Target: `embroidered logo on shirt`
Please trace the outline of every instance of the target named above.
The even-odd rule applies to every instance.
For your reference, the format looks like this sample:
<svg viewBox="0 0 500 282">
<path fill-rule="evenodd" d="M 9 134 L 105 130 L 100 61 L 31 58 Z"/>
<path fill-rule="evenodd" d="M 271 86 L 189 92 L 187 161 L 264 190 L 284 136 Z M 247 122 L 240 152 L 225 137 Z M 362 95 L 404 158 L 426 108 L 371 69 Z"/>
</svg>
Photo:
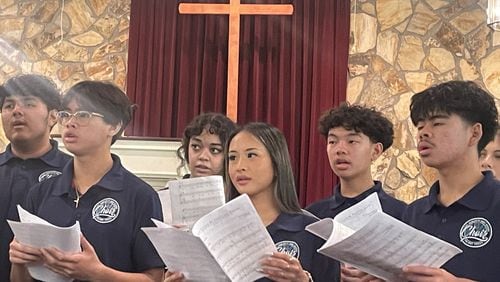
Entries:
<svg viewBox="0 0 500 282">
<path fill-rule="evenodd" d="M 484 218 L 478 217 L 470 219 L 463 224 L 460 230 L 460 241 L 465 245 L 471 248 L 479 248 L 485 246 L 489 242 L 493 235 L 492 225 Z"/>
<path fill-rule="evenodd" d="M 38 181 L 41 182 L 58 175 L 61 175 L 62 173 L 58 171 L 52 170 L 50 171 L 46 171 L 40 174 L 38 178 Z"/>
<path fill-rule="evenodd" d="M 95 204 L 92 210 L 92 215 L 93 219 L 99 223 L 105 224 L 114 221 L 118 216 L 120 211 L 120 207 L 118 203 L 115 199 L 110 198 L 106 198 L 101 200 L 96 204 Z"/>
<path fill-rule="evenodd" d="M 282 241 L 275 244 L 277 251 L 281 253 L 284 253 L 290 256 L 298 259 L 300 254 L 300 250 L 299 246 L 296 242 L 292 241 Z"/>
</svg>

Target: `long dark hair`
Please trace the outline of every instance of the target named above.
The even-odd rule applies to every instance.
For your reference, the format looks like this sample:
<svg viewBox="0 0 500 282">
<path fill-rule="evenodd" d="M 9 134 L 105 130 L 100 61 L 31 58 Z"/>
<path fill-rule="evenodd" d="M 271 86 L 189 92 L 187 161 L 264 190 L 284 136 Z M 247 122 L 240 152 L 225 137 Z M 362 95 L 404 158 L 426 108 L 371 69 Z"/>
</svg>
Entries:
<svg viewBox="0 0 500 282">
<path fill-rule="evenodd" d="M 285 138 L 280 130 L 267 123 L 255 122 L 249 123 L 233 132 L 229 138 L 225 150 L 225 159 L 224 163 L 226 179 L 226 197 L 228 201 L 233 199 L 240 195 L 231 180 L 228 173 L 229 162 L 228 153 L 230 142 L 238 133 L 247 132 L 258 138 L 267 150 L 271 158 L 274 174 L 274 180 L 275 184 L 273 193 L 281 212 L 297 213 L 302 212 L 298 201 L 294 177 L 292 170 L 287 143 Z"/>
</svg>

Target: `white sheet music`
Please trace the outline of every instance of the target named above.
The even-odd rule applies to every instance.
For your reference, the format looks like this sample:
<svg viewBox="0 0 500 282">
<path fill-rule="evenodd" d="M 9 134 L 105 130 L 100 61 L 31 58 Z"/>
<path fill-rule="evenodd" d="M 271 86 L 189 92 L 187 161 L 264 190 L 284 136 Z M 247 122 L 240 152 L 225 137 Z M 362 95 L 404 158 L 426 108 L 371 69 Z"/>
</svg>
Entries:
<svg viewBox="0 0 500 282">
<path fill-rule="evenodd" d="M 163 220 L 165 223 L 172 224 L 172 215 L 171 206 L 170 191 L 171 190 L 167 189 L 166 190 L 162 190 L 158 191 L 159 198 L 161 203 L 163 216 Z"/>
<path fill-rule="evenodd" d="M 258 263 L 261 258 L 276 251 L 275 246 L 271 238 L 260 219 L 248 196 L 244 194 L 231 201 L 222 207 L 215 210 L 198 221 L 193 227 L 193 234 L 200 237 L 219 264 L 232 281 L 253 281 L 262 277 L 264 275 L 256 270 L 260 267 Z"/>
<path fill-rule="evenodd" d="M 15 237 L 20 243 L 39 248 L 46 247 L 55 247 L 66 252 L 77 252 L 81 251 L 80 246 L 80 227 L 78 221 L 72 226 L 64 228 L 53 225 L 38 217 L 28 212 L 18 205 L 18 211 L 21 222 L 7 220 L 13 232 Z M 28 271 L 33 278 L 44 281 L 66 282 L 71 280 L 49 270 L 41 264 L 32 264 L 28 266 Z"/>
<path fill-rule="evenodd" d="M 214 210 L 203 217 L 193 225 L 192 234 L 155 222 L 159 228 L 142 228 L 155 247 L 169 269 L 183 272 L 189 281 L 224 281 L 229 279 L 236 282 L 243 281 L 253 281 L 265 276 L 256 270 L 260 267 L 259 262 L 262 258 L 276 251 L 274 243 L 261 221 L 248 196 L 245 194 Z"/>
<path fill-rule="evenodd" d="M 190 226 L 200 218 L 216 208 L 221 206 L 225 203 L 224 188 L 222 176 L 214 175 L 215 176 L 200 177 L 170 181 L 168 184 L 170 192 L 171 213 L 172 217 L 172 224 L 186 225 Z"/>
<path fill-rule="evenodd" d="M 389 281 L 400 281 L 399 275 L 402 271 L 402 267 L 411 264 L 419 264 L 434 267 L 440 267 L 447 261 L 457 254 L 463 251 L 451 244 L 416 229 L 384 213 L 375 206 L 369 204 L 376 200 L 379 204 L 378 195 L 374 193 L 366 199 L 346 210 L 346 216 L 341 216 L 341 212 L 335 219 L 327 218 L 309 225 L 306 230 L 321 237 L 328 237 L 327 242 L 317 251 L 323 254 L 353 266 L 361 270 Z M 341 221 L 347 218 L 348 226 Z M 363 224 L 351 224 L 357 220 Z"/>
<path fill-rule="evenodd" d="M 210 282 L 229 281 L 229 279 L 206 248 L 200 239 L 187 232 L 170 227 L 161 227 L 159 228 L 151 227 L 142 228 L 155 247 L 168 269 L 172 271 L 179 271 L 183 273 L 187 281 L 205 281 Z"/>
</svg>

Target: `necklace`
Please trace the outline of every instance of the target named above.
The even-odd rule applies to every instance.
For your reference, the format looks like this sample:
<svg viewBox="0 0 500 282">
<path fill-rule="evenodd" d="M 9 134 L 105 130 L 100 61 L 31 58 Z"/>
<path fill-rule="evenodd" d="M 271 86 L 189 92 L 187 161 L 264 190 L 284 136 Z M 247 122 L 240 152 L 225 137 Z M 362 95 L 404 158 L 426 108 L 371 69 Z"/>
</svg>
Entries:
<svg viewBox="0 0 500 282">
<path fill-rule="evenodd" d="M 75 181 L 73 179 L 73 186 L 75 190 L 76 197 L 74 201 L 75 205 L 75 208 L 78 208 L 79 202 L 82 195 L 79 191 L 78 186 L 77 186 Z"/>
</svg>

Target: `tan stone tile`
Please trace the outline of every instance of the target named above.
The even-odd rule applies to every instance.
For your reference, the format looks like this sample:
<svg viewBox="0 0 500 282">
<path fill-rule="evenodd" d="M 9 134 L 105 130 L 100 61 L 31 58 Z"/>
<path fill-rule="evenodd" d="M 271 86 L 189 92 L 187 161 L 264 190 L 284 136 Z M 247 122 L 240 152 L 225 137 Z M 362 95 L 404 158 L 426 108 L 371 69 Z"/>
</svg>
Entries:
<svg viewBox="0 0 500 282">
<path fill-rule="evenodd" d="M 397 50 L 399 43 L 399 36 L 396 32 L 390 31 L 385 31 L 380 33 L 377 38 L 377 47 L 376 51 L 377 55 L 384 59 L 388 63 L 393 66 L 397 55 Z"/>
<path fill-rule="evenodd" d="M 480 68 L 484 83 L 488 91 L 498 99 L 500 99 L 500 70 L 499 66 L 500 58 L 500 47 L 492 52 L 485 58 L 481 62 L 481 68 Z"/>
<path fill-rule="evenodd" d="M 416 33 L 422 35 L 424 35 L 436 25 L 440 20 L 439 16 L 437 15 L 431 10 L 421 3 L 418 3 L 410 21 L 409 25 L 407 29 L 408 31 Z"/>
<path fill-rule="evenodd" d="M 412 13 L 412 4 L 410 0 L 377 0 L 376 3 L 376 9 L 379 23 L 380 23 L 382 32 L 383 31 L 399 24 L 406 20 Z"/>
<path fill-rule="evenodd" d="M 398 59 L 398 63 L 402 70 L 419 70 L 421 66 L 422 61 L 425 56 L 422 45 L 422 40 L 415 36 L 404 36 L 399 50 Z"/>
<path fill-rule="evenodd" d="M 360 13 L 356 14 L 351 14 L 351 42 L 349 51 L 351 54 L 356 53 L 363 53 L 369 50 L 374 48 L 376 44 L 377 19 L 365 13 Z"/>
<path fill-rule="evenodd" d="M 450 23 L 456 28 L 463 34 L 467 34 L 478 27 L 480 25 L 485 22 L 486 16 L 485 11 L 481 9 L 475 9 L 471 11 L 466 11 L 451 20 Z"/>
</svg>

